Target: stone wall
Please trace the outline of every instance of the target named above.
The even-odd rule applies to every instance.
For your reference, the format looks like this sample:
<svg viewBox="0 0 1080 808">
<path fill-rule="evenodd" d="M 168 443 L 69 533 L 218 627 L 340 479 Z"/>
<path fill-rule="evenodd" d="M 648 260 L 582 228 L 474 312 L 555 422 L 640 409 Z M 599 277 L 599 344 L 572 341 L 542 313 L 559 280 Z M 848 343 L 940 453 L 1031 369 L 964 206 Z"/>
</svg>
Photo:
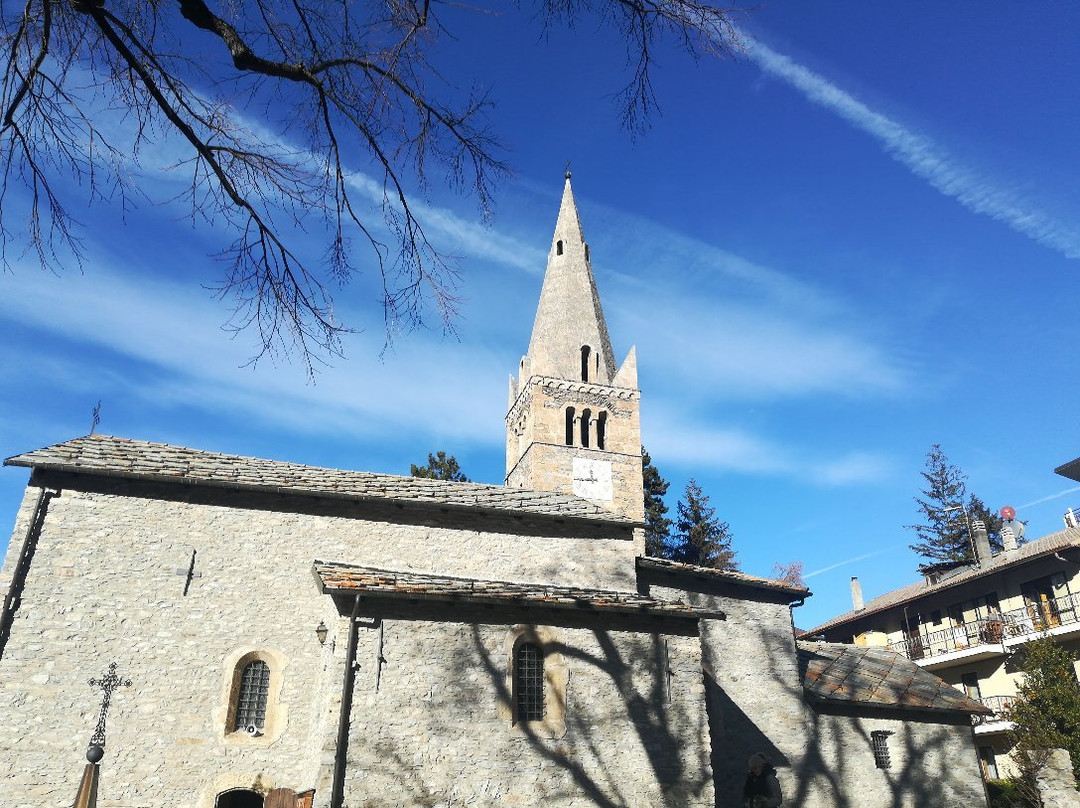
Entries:
<svg viewBox="0 0 1080 808">
<path fill-rule="evenodd" d="M 986 800 L 970 725 L 965 716 L 946 718 L 867 711 L 849 714 L 826 713 L 807 704 L 801 682 L 789 607 L 780 596 L 753 587 L 691 582 L 696 591 L 676 589 L 677 576 L 653 571 L 642 576 L 648 590 L 655 597 L 688 599 L 696 605 L 723 611 L 727 620 L 702 620 L 700 629 L 710 725 L 717 808 L 738 807 L 749 754 L 761 752 L 776 766 L 786 805 L 813 808 L 963 808 L 985 805 Z M 877 769 L 869 734 L 875 730 L 891 731 L 892 768 Z"/>
<path fill-rule="evenodd" d="M 11 808 L 69 805 L 76 788 L 101 695 L 86 683 L 113 663 L 134 683 L 114 696 L 102 769 L 100 808 L 211 808 L 216 793 L 234 787 L 318 788 L 317 807 L 329 799 L 348 622 L 331 598 L 319 594 L 310 568 L 315 558 L 389 568 L 499 579 L 633 589 L 635 540 L 630 529 L 381 503 L 369 506 L 187 487 L 55 476 L 42 480 L 62 490 L 51 500 L 0 667 L 0 757 L 9 769 L 0 781 L 0 801 Z M 534 743 L 500 715 L 487 664 L 506 663 L 491 656 L 513 621 L 499 615 L 475 625 L 403 617 L 386 620 L 383 683 L 377 695 L 358 671 L 349 793 L 369 795 L 376 759 L 400 781 L 394 804 L 434 805 L 466 790 L 483 803 L 486 793 L 525 795 L 550 772 L 551 788 L 565 803 L 587 793 L 648 795 L 647 804 L 660 805 L 663 784 L 686 806 L 711 801 L 704 741 L 696 639 L 628 626 L 607 633 L 600 624 L 565 628 L 569 675 L 566 736 Z M 275 673 L 267 734 L 254 738 L 231 732 L 226 719 L 235 662 L 251 652 L 265 652 Z M 648 654 L 666 639 L 679 691 L 679 726 L 666 725 L 654 700 L 664 684 Z M 38 492 L 31 488 L 21 509 L 0 583 L 7 588 Z M 358 660 L 371 660 L 371 631 L 362 630 Z M 320 620 L 332 629 L 324 646 L 313 633 Z M 666 731 L 684 740 L 675 753 L 668 749 Z M 183 593 L 193 550 L 197 575 Z M 462 777 L 462 765 L 486 772 L 484 778 Z M 389 745 L 402 751 L 401 758 L 378 756 Z"/>
</svg>

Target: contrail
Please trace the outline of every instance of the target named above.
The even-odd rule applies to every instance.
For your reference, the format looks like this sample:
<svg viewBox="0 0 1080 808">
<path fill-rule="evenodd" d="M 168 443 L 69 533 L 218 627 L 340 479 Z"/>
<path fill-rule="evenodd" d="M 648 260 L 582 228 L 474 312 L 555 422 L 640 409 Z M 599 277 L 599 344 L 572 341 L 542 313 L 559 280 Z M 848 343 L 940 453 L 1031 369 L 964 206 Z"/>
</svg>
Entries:
<svg viewBox="0 0 1080 808">
<path fill-rule="evenodd" d="M 1031 502 L 1018 506 L 1018 509 L 1022 509 L 1031 507 L 1048 502 L 1073 493 L 1080 491 L 1080 486 L 1075 486 L 1053 494 L 1049 495 L 1035 500 Z"/>
<path fill-rule="evenodd" d="M 1016 193 L 996 186 L 992 180 L 956 162 L 946 150 L 927 137 L 872 109 L 824 77 L 763 44 L 747 37 L 740 41 L 747 55 L 764 72 L 782 80 L 797 89 L 810 101 L 832 111 L 850 124 L 877 139 L 889 155 L 944 195 L 954 198 L 971 211 L 987 216 L 1070 258 L 1080 258 L 1080 226 L 1066 224 L 1041 211 Z"/>
<path fill-rule="evenodd" d="M 821 569 L 805 574 L 802 578 L 807 579 L 843 566 L 883 554 L 901 547 L 903 545 L 892 545 L 885 548 L 869 553 L 841 561 Z"/>
</svg>

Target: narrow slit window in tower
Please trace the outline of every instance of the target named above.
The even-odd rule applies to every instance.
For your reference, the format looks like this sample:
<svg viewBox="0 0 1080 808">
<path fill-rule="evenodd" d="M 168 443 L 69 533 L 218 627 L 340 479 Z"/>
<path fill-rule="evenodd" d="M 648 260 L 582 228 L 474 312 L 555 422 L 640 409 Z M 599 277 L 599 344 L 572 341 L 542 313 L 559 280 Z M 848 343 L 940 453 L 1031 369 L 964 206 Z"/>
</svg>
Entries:
<svg viewBox="0 0 1080 808">
<path fill-rule="evenodd" d="M 589 433 L 590 429 L 591 412 L 588 408 L 582 411 L 580 422 L 580 436 L 581 446 L 589 449 L 590 443 L 590 437 Z"/>
<path fill-rule="evenodd" d="M 567 407 L 565 414 L 565 442 L 567 446 L 572 446 L 574 443 L 575 419 L 575 407 Z"/>
<path fill-rule="evenodd" d="M 585 382 L 589 382 L 589 361 L 591 352 L 591 348 L 587 345 L 583 345 L 581 348 L 581 380 Z"/>
<path fill-rule="evenodd" d="M 563 255 L 563 240 L 558 240 L 556 244 L 556 255 Z"/>
<path fill-rule="evenodd" d="M 597 421 L 596 440 L 596 448 L 603 450 L 605 449 L 606 437 L 606 427 L 607 415 L 606 411 L 601 411 L 598 415 Z"/>
</svg>

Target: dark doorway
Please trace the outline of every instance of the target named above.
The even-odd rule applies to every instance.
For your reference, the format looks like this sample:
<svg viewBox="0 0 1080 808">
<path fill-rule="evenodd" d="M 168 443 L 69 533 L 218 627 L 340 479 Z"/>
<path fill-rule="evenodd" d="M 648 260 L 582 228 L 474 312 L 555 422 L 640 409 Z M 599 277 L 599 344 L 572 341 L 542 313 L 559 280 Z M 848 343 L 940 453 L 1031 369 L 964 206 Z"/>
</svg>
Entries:
<svg viewBox="0 0 1080 808">
<path fill-rule="evenodd" d="M 264 801 L 262 795 L 255 791 L 244 789 L 237 789 L 225 792 L 219 795 L 215 804 L 216 808 L 263 808 Z"/>
</svg>

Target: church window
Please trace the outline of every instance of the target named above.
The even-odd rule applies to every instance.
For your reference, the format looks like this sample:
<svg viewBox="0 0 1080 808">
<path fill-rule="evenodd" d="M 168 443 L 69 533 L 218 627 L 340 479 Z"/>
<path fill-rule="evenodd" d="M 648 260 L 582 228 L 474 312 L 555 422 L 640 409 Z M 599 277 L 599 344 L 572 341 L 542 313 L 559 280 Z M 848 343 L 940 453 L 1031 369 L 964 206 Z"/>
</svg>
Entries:
<svg viewBox="0 0 1080 808">
<path fill-rule="evenodd" d="M 568 447 L 574 445 L 574 438 L 576 415 L 575 407 L 567 407 L 565 414 L 565 442 Z"/>
<path fill-rule="evenodd" d="M 251 726 L 262 729 L 265 724 L 270 682 L 270 667 L 265 661 L 256 660 L 247 664 L 242 671 L 237 697 L 235 717 L 233 725 L 233 730 L 242 731 Z"/>
<path fill-rule="evenodd" d="M 581 347 L 581 380 L 585 382 L 589 382 L 589 362 L 591 350 L 590 346 L 585 345 Z"/>
<path fill-rule="evenodd" d="M 601 411 L 598 416 L 597 420 L 596 441 L 596 447 L 601 450 L 605 450 L 606 436 L 606 430 L 607 412 Z"/>
<path fill-rule="evenodd" d="M 888 731 L 879 730 L 871 732 L 872 745 L 876 767 L 882 769 L 888 769 L 891 765 L 890 753 L 888 745 L 888 738 L 892 733 Z"/>
<path fill-rule="evenodd" d="M 586 448 L 590 448 L 590 432 L 591 410 L 586 409 L 582 411 L 580 419 L 580 445 Z"/>
<path fill-rule="evenodd" d="M 556 255 L 563 255 L 563 241 L 559 239 L 556 243 Z"/>
<path fill-rule="evenodd" d="M 542 721 L 545 716 L 544 665 L 544 656 L 542 648 L 534 642 L 520 642 L 515 653 L 515 667 L 514 678 L 516 713 L 516 719 L 520 722 Z"/>
</svg>

